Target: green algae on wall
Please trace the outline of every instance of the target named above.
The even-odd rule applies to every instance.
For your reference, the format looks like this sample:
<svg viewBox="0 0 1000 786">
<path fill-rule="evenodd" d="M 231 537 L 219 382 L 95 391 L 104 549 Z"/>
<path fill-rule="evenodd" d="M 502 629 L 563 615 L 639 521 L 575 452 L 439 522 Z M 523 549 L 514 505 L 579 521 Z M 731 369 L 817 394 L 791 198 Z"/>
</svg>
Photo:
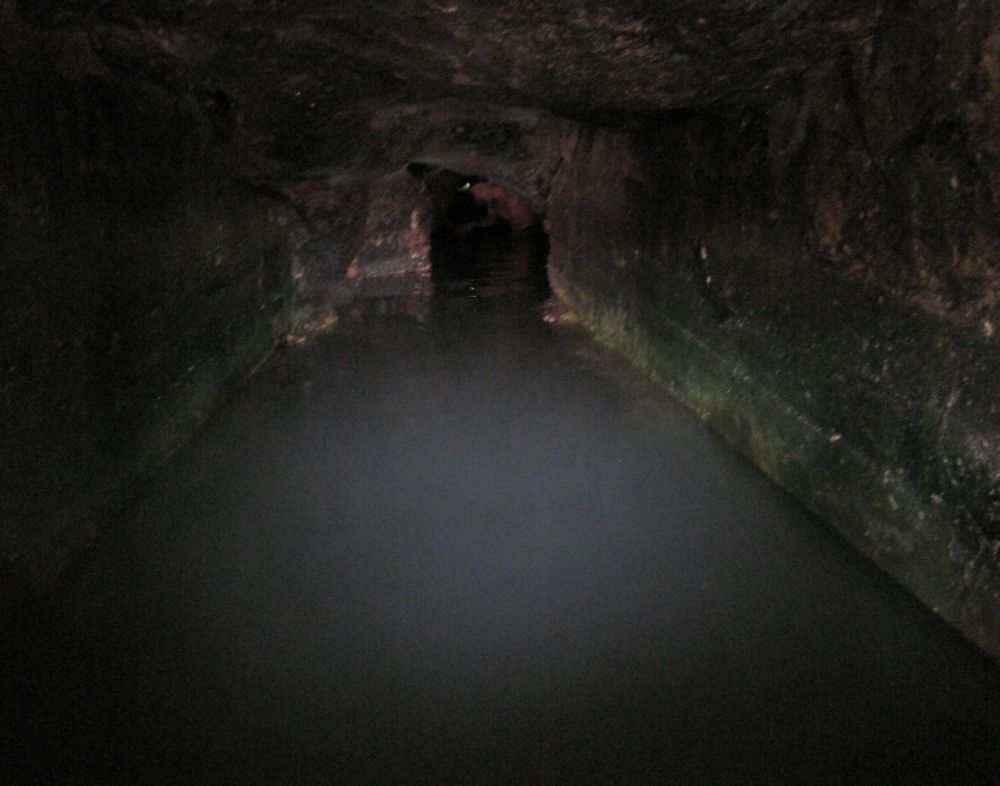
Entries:
<svg viewBox="0 0 1000 786">
<path fill-rule="evenodd" d="M 552 241 L 550 276 L 553 287 L 602 341 L 639 365 L 766 473 L 812 508 L 924 602 L 994 657 L 1000 657 L 1000 482 L 1000 418 L 991 389 L 996 370 L 995 347 L 975 326 L 957 325 L 934 314 L 787 251 L 787 225 L 768 221 L 767 195 L 752 187 L 759 172 L 738 165 L 755 151 L 753 138 L 735 136 L 728 170 L 718 155 L 684 160 L 685 173 L 672 171 L 670 159 L 649 143 L 658 135 L 593 130 L 582 132 L 553 192 L 548 218 Z M 660 126 L 660 133 L 697 147 L 708 137 L 698 128 L 688 136 L 684 119 L 678 127 Z M 696 193 L 700 171 L 712 193 Z"/>
</svg>

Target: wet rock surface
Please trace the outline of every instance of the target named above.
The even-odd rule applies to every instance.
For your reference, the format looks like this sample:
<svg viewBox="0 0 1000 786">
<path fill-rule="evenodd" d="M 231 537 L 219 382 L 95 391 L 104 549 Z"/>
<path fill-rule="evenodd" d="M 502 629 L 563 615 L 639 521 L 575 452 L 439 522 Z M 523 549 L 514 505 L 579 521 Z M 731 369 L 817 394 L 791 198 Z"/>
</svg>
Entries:
<svg viewBox="0 0 1000 786">
<path fill-rule="evenodd" d="M 656 376 L 668 389 L 766 472 L 833 523 L 856 545 L 979 645 L 1000 655 L 1000 518 L 996 435 L 1000 424 L 994 387 L 996 345 L 974 324 L 961 324 L 814 264 L 808 255 L 787 250 L 791 229 L 756 213 L 767 213 L 767 194 L 754 190 L 756 173 L 688 161 L 686 170 L 659 170 L 633 135 L 598 132 L 581 136 L 573 163 L 559 173 L 549 216 L 554 288 L 604 340 Z M 697 178 L 702 172 L 706 191 L 671 189 L 676 177 Z M 682 203 L 694 193 L 702 194 L 691 206 Z"/>
</svg>

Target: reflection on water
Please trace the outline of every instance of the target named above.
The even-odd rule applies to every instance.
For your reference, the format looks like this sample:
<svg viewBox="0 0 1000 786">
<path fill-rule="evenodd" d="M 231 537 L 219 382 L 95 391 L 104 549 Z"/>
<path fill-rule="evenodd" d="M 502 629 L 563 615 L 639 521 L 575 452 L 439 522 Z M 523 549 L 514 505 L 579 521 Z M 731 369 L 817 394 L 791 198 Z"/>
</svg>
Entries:
<svg viewBox="0 0 1000 786">
<path fill-rule="evenodd" d="M 477 250 L 467 239 L 437 246 L 433 279 L 420 288 L 376 289 L 329 335 L 278 354 L 99 545 L 56 604 L 27 611 L 5 629 L 7 773 L 31 767 L 40 782 L 129 783 L 517 783 L 986 783 L 1000 767 L 1000 677 L 996 668 L 730 452 L 684 412 L 669 406 L 578 334 L 543 323 L 537 307 L 546 294 L 539 246 L 510 239 Z"/>
<path fill-rule="evenodd" d="M 546 267 L 548 248 L 547 236 L 538 227 L 523 233 L 477 231 L 470 234 L 458 234 L 444 229 L 435 233 L 431 257 L 431 276 L 413 275 L 367 281 L 362 285 L 362 296 L 347 312 L 353 320 L 396 315 L 408 316 L 426 323 L 435 313 L 439 319 L 452 312 L 492 313 L 492 322 L 501 314 L 519 321 L 534 320 L 538 306 L 550 296 Z"/>
<path fill-rule="evenodd" d="M 498 300 L 513 300 L 516 305 L 524 308 L 543 301 L 550 295 L 545 265 L 548 252 L 548 237 L 538 229 L 531 233 L 519 235 L 496 233 L 485 236 L 475 234 L 466 236 L 443 232 L 436 232 L 432 249 L 432 272 L 437 291 L 443 296 L 465 295 L 483 300 L 487 303 Z"/>
</svg>

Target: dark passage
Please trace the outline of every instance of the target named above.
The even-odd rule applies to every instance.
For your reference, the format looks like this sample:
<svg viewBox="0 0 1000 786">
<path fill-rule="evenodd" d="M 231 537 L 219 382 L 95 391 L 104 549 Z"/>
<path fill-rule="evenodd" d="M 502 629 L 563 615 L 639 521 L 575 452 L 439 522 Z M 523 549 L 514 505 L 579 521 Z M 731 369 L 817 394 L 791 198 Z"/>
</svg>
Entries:
<svg viewBox="0 0 1000 786">
<path fill-rule="evenodd" d="M 531 321 L 536 318 L 532 308 L 550 296 L 546 265 L 549 247 L 547 235 L 537 226 L 515 236 L 508 225 L 487 229 L 480 229 L 470 234 L 457 233 L 449 226 L 440 227 L 432 236 L 432 274 L 439 302 L 447 310 L 451 310 L 464 299 L 485 309 L 501 307 Z"/>
<path fill-rule="evenodd" d="M 280 352 L 75 571 L 58 606 L 24 611 L 4 646 L 7 704 L 5 769 L 25 783 L 537 783 L 988 783 L 1000 769 L 1000 675 L 991 663 L 729 451 L 686 413 L 658 404 L 646 388 L 572 330 L 542 322 L 544 238 L 508 238 L 474 251 L 475 239 L 443 236 L 434 247 L 435 292 L 423 323 L 399 313 L 358 314 L 312 344 Z"/>
</svg>

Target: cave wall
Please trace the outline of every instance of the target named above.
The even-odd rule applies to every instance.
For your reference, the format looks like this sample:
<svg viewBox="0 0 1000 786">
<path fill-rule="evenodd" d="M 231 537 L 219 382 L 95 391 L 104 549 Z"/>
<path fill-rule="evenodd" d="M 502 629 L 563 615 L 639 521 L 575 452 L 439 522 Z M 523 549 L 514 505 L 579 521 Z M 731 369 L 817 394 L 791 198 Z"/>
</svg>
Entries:
<svg viewBox="0 0 1000 786">
<path fill-rule="evenodd" d="M 437 201 L 430 179 L 413 174 L 412 163 L 429 172 L 451 171 L 483 177 L 512 196 L 521 212 L 544 215 L 554 176 L 564 160 L 578 123 L 539 109 L 497 106 L 470 100 L 444 99 L 421 102 L 390 102 L 358 108 L 349 129 L 350 138 L 338 142 L 338 158 L 275 184 L 285 203 L 281 219 L 292 240 L 295 289 L 293 332 L 301 339 L 336 322 L 338 308 L 345 307 L 371 280 L 429 275 L 430 238 Z M 331 129 L 334 136 L 348 131 Z"/>
<path fill-rule="evenodd" d="M 638 363 L 762 469 L 837 527 L 851 542 L 987 651 L 1000 657 L 1000 412 L 996 394 L 1000 200 L 997 184 L 997 27 L 987 4 L 890 5 L 877 35 L 834 62 L 817 65 L 793 91 L 755 109 L 690 111 L 580 130 L 556 181 L 548 208 L 553 286 L 600 338 Z"/>
<path fill-rule="evenodd" d="M 768 161 L 774 190 L 785 196 L 779 209 L 802 223 L 809 252 L 819 264 L 827 264 L 855 279 L 872 283 L 955 322 L 976 322 L 988 333 L 995 322 L 1000 270 L 997 218 L 1000 207 L 1000 140 L 1000 23 L 995 3 L 958 0 L 939 2 L 888 2 L 872 35 L 843 48 L 837 57 L 814 67 L 799 80 L 798 88 L 779 99 L 770 114 Z"/>
<path fill-rule="evenodd" d="M 41 585 L 49 578 L 288 330 L 297 338 L 328 327 L 366 280 L 425 272 L 431 198 L 406 171 L 411 163 L 483 176 L 549 219 L 552 284 L 604 341 L 621 349 L 925 601 L 996 655 L 1000 638 L 1000 423 L 992 388 L 1000 307 L 1000 29 L 991 0 L 771 0 L 707 9 L 701 4 L 463 3 L 205 3 L 0 0 L 0 277 L 0 445 L 0 566 Z"/>
<path fill-rule="evenodd" d="M 0 572 L 44 589 L 157 466 L 182 444 L 227 393 L 267 354 L 287 325 L 290 288 L 286 242 L 272 199 L 232 179 L 229 120 L 219 116 L 221 99 L 177 83 L 160 82 L 100 60 L 92 40 L 77 30 L 41 30 L 19 20 L 12 4 L 4 3 L 0 75 L 0 282 Z"/>
</svg>

